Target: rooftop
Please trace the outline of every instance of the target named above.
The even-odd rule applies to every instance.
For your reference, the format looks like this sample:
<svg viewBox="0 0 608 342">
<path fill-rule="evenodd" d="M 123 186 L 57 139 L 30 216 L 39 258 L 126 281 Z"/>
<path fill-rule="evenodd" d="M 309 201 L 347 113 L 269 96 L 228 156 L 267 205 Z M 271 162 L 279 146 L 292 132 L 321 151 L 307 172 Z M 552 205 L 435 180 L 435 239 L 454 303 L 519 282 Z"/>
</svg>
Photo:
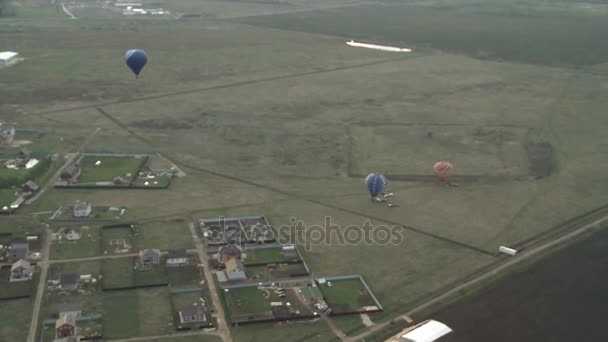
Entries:
<svg viewBox="0 0 608 342">
<path fill-rule="evenodd" d="M 170 259 L 187 258 L 187 253 L 185 249 L 176 249 L 172 250 L 169 250 L 168 253 L 168 258 Z"/>
<path fill-rule="evenodd" d="M 420 325 L 414 329 L 406 333 L 401 336 L 401 340 L 411 342 L 432 342 L 453 331 L 448 326 L 440 322 L 434 320 L 430 320 Z"/>
<path fill-rule="evenodd" d="M 60 281 L 62 285 L 76 284 L 77 283 L 79 278 L 78 274 L 74 273 L 65 273 L 60 276 Z"/>
<path fill-rule="evenodd" d="M 5 52 L 0 52 L 0 60 L 7 60 L 12 58 L 18 55 L 18 53 L 17 52 L 7 51 L 3 51 Z"/>
</svg>

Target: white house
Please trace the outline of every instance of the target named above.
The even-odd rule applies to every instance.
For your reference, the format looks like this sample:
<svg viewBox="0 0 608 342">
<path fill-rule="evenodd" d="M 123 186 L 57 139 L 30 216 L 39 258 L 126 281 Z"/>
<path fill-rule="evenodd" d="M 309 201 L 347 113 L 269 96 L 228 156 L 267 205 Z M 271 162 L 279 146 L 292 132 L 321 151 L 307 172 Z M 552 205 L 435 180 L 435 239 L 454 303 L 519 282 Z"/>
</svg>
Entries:
<svg viewBox="0 0 608 342">
<path fill-rule="evenodd" d="M 70 229 L 66 231 L 64 235 L 66 240 L 71 241 L 75 241 L 80 239 L 81 237 L 80 233 L 77 231 L 73 229 Z"/>
<path fill-rule="evenodd" d="M 3 52 L 0 52 L 0 66 L 8 65 L 16 61 L 19 55 L 17 52 L 7 51 Z"/>
<path fill-rule="evenodd" d="M 79 218 L 87 217 L 91 214 L 92 208 L 91 203 L 87 202 L 77 202 L 73 209 L 73 216 Z"/>
</svg>

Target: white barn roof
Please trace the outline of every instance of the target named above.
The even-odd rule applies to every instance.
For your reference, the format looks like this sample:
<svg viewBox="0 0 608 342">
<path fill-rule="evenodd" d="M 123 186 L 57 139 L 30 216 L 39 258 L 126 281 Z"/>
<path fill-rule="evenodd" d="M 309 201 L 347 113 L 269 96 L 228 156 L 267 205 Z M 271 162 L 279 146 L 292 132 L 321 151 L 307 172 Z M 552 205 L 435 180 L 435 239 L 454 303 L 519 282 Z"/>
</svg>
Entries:
<svg viewBox="0 0 608 342">
<path fill-rule="evenodd" d="M 9 60 L 12 58 L 16 57 L 19 54 L 16 52 L 6 51 L 4 52 L 0 52 L 0 60 Z"/>
<path fill-rule="evenodd" d="M 428 322 L 421 325 L 415 329 L 401 336 L 401 340 L 405 342 L 432 342 L 453 331 L 448 326 L 440 322 L 432 320 L 429 320 Z"/>
</svg>

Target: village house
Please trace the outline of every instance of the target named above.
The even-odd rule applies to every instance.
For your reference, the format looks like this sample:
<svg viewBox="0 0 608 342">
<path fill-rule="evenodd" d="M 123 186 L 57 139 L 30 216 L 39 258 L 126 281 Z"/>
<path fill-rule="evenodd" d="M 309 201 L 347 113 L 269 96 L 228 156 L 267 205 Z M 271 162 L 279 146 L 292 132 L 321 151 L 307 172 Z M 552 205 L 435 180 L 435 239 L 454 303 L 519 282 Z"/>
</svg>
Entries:
<svg viewBox="0 0 608 342">
<path fill-rule="evenodd" d="M 207 309 L 202 305 L 190 305 L 179 309 L 178 313 L 180 324 L 205 323 L 207 320 Z"/>
<path fill-rule="evenodd" d="M 62 304 L 58 306 L 58 314 L 59 316 L 66 315 L 70 315 L 74 317 L 75 319 L 79 319 L 82 315 L 82 308 L 80 304 Z"/>
<path fill-rule="evenodd" d="M 31 151 L 30 150 L 26 148 L 23 148 L 17 153 L 16 158 L 20 160 L 25 160 L 26 162 L 30 159 L 31 153 Z"/>
<path fill-rule="evenodd" d="M 189 260 L 187 253 L 185 249 L 177 249 L 173 250 L 169 250 L 168 252 L 168 256 L 166 262 L 166 266 L 171 267 L 180 266 L 188 264 Z"/>
<path fill-rule="evenodd" d="M 73 183 L 77 180 L 81 173 L 81 169 L 80 165 L 77 163 L 64 170 L 60 175 L 60 179 L 69 184 Z"/>
<path fill-rule="evenodd" d="M 63 338 L 76 336 L 77 327 L 76 326 L 76 318 L 71 315 L 62 315 L 55 321 L 55 335 L 56 339 L 61 339 Z"/>
<path fill-rule="evenodd" d="M 26 261 L 21 259 L 11 265 L 11 270 L 9 282 L 13 282 L 22 281 L 26 281 L 31 279 L 33 274 L 33 267 Z"/>
<path fill-rule="evenodd" d="M 78 282 L 79 278 L 78 274 L 74 273 L 65 273 L 60 275 L 60 281 L 61 289 L 66 290 L 72 291 L 78 289 Z"/>
<path fill-rule="evenodd" d="M 229 245 L 222 246 L 219 251 L 218 254 L 218 260 L 222 263 L 224 263 L 230 259 L 237 258 L 235 259 L 241 260 L 242 256 L 242 249 L 238 246 L 234 244 L 227 244 Z"/>
<path fill-rule="evenodd" d="M 227 279 L 231 281 L 245 280 L 246 278 L 245 269 L 243 264 L 241 260 L 236 258 L 230 258 L 225 264 L 225 271 Z"/>
<path fill-rule="evenodd" d="M 84 202 L 79 202 L 74 205 L 73 210 L 73 216 L 77 218 L 84 218 L 88 217 L 91 213 L 92 209 L 91 203 L 90 202 L 82 201 Z"/>
<path fill-rule="evenodd" d="M 139 257 L 141 266 L 144 267 L 151 267 L 156 266 L 160 264 L 161 254 L 160 250 L 156 249 L 147 249 L 139 252 Z"/>
<path fill-rule="evenodd" d="M 29 254 L 29 250 L 28 243 L 24 240 L 15 240 L 11 242 L 11 257 L 13 260 L 26 259 Z"/>
<path fill-rule="evenodd" d="M 81 233 L 74 229 L 68 229 L 64 234 L 64 238 L 69 241 L 76 241 L 80 239 L 81 237 Z"/>
<path fill-rule="evenodd" d="M 30 180 L 29 180 L 21 186 L 21 191 L 22 195 L 28 198 L 32 197 L 35 194 L 39 191 L 39 186 L 34 181 Z"/>
</svg>

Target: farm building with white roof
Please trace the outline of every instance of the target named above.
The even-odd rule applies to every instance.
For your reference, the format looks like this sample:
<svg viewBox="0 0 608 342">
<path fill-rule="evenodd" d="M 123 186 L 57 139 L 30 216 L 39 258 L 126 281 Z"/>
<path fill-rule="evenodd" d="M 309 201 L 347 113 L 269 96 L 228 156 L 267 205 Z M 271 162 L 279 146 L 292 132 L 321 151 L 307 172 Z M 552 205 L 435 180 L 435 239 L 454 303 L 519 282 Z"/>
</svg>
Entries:
<svg viewBox="0 0 608 342">
<path fill-rule="evenodd" d="M 4 52 L 0 52 L 0 66 L 12 64 L 10 63 L 15 62 L 19 55 L 17 52 L 5 51 Z"/>
<path fill-rule="evenodd" d="M 438 341 L 442 337 L 452 332 L 452 329 L 440 322 L 433 320 L 429 320 L 416 326 L 408 328 L 387 340 L 387 342 L 431 342 Z"/>
</svg>

